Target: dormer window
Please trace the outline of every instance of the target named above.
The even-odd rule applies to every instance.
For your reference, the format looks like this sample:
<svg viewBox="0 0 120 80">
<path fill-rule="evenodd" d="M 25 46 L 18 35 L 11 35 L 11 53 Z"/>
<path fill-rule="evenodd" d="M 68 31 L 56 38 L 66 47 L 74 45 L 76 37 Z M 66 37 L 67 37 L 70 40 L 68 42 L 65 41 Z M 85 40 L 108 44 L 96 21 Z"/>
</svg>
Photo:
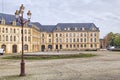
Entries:
<svg viewBox="0 0 120 80">
<path fill-rule="evenodd" d="M 1 24 L 5 24 L 5 19 L 3 17 L 1 20 Z"/>
<path fill-rule="evenodd" d="M 69 26 L 67 29 L 68 30 L 70 30 Z"/>
<path fill-rule="evenodd" d="M 65 27 L 64 30 L 67 30 Z"/>
<path fill-rule="evenodd" d="M 16 21 L 13 21 L 12 24 L 13 25 L 15 26 L 16 25 Z"/>
<path fill-rule="evenodd" d="M 74 30 L 77 30 L 77 27 L 75 27 Z"/>
<path fill-rule="evenodd" d="M 85 30 L 85 28 L 83 27 L 80 29 Z"/>
<path fill-rule="evenodd" d="M 92 27 L 91 30 L 96 30 L 96 28 L 94 27 Z"/>
<path fill-rule="evenodd" d="M 61 30 L 60 27 L 56 27 L 56 30 L 59 31 Z"/>
</svg>

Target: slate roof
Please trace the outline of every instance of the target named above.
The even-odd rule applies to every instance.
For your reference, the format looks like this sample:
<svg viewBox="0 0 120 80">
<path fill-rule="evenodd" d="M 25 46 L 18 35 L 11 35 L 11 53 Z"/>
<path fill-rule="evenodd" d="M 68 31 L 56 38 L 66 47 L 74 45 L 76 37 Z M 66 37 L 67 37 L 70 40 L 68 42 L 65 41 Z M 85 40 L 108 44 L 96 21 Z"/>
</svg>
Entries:
<svg viewBox="0 0 120 80">
<path fill-rule="evenodd" d="M 90 28 L 95 28 L 97 32 L 98 30 L 99 32 L 99 28 L 94 25 L 96 24 L 92 23 L 59 23 L 56 25 L 42 25 L 38 22 L 31 22 L 27 25 L 30 26 L 34 25 L 39 28 L 40 28 L 40 31 L 45 32 L 52 32 L 56 31 L 56 28 L 58 28 L 62 31 L 65 31 L 65 28 L 70 28 L 71 32 L 73 29 L 74 31 L 76 27 L 77 29 L 78 30 L 82 30 L 80 29 L 84 27 L 84 29 L 88 31 L 92 29 Z M 3 17 L 5 20 L 5 24 L 10 25 L 13 20 L 15 20 L 15 16 L 13 15 L 8 14 L 0 13 L 0 22 Z M 20 25 L 17 21 L 17 26 L 21 26 Z"/>
<path fill-rule="evenodd" d="M 70 30 L 75 30 L 76 27 L 78 29 L 76 30 L 81 30 L 81 28 L 84 28 L 86 30 L 91 30 L 91 28 L 97 28 L 95 29 L 99 31 L 99 28 L 96 27 L 94 23 L 58 23 L 57 26 L 58 27 L 62 30 L 64 30 L 66 28 L 70 28 Z"/>
</svg>

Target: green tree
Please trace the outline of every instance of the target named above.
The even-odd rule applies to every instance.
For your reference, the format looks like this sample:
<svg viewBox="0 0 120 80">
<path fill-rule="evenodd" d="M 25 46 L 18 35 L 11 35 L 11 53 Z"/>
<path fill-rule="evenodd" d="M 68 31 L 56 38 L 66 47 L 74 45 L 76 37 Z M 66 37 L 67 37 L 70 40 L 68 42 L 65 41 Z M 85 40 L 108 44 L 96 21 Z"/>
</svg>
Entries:
<svg viewBox="0 0 120 80">
<path fill-rule="evenodd" d="M 116 34 L 114 39 L 114 43 L 116 47 L 120 47 L 120 34 Z"/>
</svg>

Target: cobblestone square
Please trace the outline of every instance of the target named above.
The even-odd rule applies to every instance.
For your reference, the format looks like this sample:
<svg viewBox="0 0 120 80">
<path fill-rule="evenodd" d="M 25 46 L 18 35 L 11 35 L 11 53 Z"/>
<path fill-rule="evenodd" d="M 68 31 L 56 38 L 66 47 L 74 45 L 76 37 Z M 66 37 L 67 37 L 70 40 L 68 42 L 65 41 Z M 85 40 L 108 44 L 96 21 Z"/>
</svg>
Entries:
<svg viewBox="0 0 120 80">
<path fill-rule="evenodd" d="M 24 77 L 19 77 L 20 71 L 20 60 L 9 60 L 1 59 L 4 56 L 8 56 L 6 55 L 0 56 L 0 76 L 0 80 L 119 80 L 120 78 L 120 52 L 101 51 L 86 51 L 88 52 L 80 51 L 64 51 L 57 53 L 53 52 L 53 54 L 60 54 L 77 53 L 91 53 L 99 55 L 94 57 L 88 58 L 63 59 L 45 60 L 27 60 L 25 61 L 26 65 L 26 76 Z M 49 54 L 49 52 L 44 52 L 44 55 L 45 54 Z M 39 52 L 41 53 L 35 53 L 38 54 L 43 54 L 43 53 Z"/>
</svg>

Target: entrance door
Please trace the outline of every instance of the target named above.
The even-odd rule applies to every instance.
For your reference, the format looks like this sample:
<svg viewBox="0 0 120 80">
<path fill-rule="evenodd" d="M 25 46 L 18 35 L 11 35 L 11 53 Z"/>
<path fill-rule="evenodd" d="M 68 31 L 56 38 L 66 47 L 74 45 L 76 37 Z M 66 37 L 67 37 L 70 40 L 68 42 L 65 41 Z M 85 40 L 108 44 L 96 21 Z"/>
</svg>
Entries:
<svg viewBox="0 0 120 80">
<path fill-rule="evenodd" d="M 44 51 L 45 49 L 45 45 L 42 45 L 41 47 L 41 51 Z"/>
<path fill-rule="evenodd" d="M 12 47 L 12 51 L 13 53 L 17 53 L 17 45 L 13 45 Z"/>
</svg>

